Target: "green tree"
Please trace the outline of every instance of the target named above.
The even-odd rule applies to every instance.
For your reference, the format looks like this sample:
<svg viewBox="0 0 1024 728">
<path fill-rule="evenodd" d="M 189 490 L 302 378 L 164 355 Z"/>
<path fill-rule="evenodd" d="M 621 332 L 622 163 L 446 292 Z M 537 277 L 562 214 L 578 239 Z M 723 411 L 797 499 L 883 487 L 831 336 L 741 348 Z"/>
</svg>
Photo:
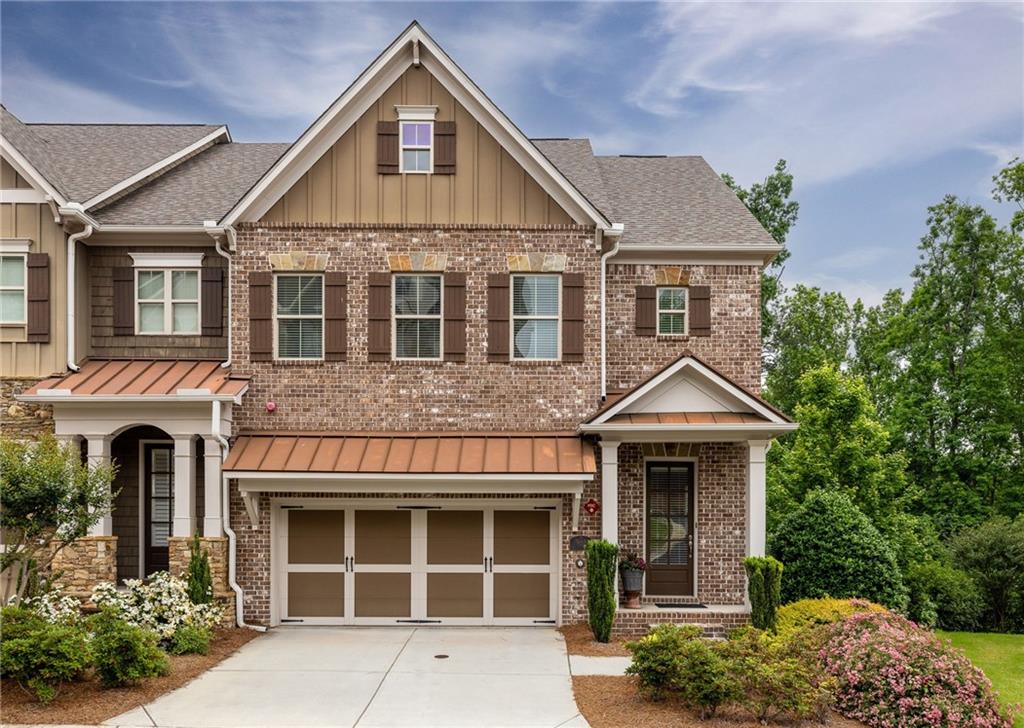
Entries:
<svg viewBox="0 0 1024 728">
<path fill-rule="evenodd" d="M 954 563 L 968 573 L 979 586 L 984 597 L 987 625 L 1001 631 L 1011 628 L 1014 618 L 1022 622 L 1016 626 L 1024 628 L 1024 514 L 1013 520 L 1000 516 L 987 521 L 974 528 L 965 529 L 952 540 L 951 549 Z"/>
<path fill-rule="evenodd" d="M 800 401 L 798 381 L 804 373 L 814 368 L 829 364 L 838 367 L 846 358 L 850 343 L 851 312 L 845 298 L 839 292 L 822 292 L 819 288 L 797 285 L 778 306 L 775 322 L 765 342 L 766 396 L 771 402 L 784 411 L 792 414 Z"/>
<path fill-rule="evenodd" d="M 1018 209 L 1014 214 L 1010 224 L 1011 230 L 1019 234 L 1024 232 L 1024 162 L 1017 156 L 993 178 L 995 185 L 993 196 L 997 201 L 1015 203 Z"/>
<path fill-rule="evenodd" d="M 14 595 L 21 597 L 31 594 L 41 579 L 48 578 L 54 558 L 61 550 L 83 536 L 111 510 L 113 495 L 110 491 L 115 469 L 110 465 L 89 466 L 82 462 L 80 452 L 72 445 L 62 445 L 52 436 L 45 436 L 33 444 L 0 438 L 0 526 L 4 533 L 4 548 L 0 553 L 0 572 L 11 568 L 12 579 L 7 583 L 4 603 Z"/>
<path fill-rule="evenodd" d="M 735 193 L 777 243 L 784 246 L 790 230 L 797 220 L 799 209 L 799 203 L 790 199 L 793 189 L 793 175 L 788 171 L 786 161 L 781 159 L 776 163 L 773 173 L 767 176 L 763 182 L 752 184 L 749 189 L 743 189 L 730 174 L 723 174 L 722 179 Z M 784 247 L 762 274 L 761 290 L 762 336 L 766 336 L 771 331 L 774 321 L 773 305 L 782 290 L 780 279 L 790 252 Z"/>
</svg>

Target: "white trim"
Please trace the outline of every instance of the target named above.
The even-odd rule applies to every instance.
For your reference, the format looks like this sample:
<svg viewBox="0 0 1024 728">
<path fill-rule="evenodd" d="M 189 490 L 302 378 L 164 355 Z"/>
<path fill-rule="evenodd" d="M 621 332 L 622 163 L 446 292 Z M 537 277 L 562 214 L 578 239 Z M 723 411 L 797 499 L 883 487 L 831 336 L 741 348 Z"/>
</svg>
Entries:
<svg viewBox="0 0 1024 728">
<path fill-rule="evenodd" d="M 486 96 L 427 34 L 418 23 L 413 22 L 299 138 L 221 220 L 221 224 L 230 225 L 241 220 L 257 221 L 355 122 L 413 63 L 413 41 L 418 42 L 421 63 L 552 197 L 578 222 L 596 225 L 601 230 L 612 228 L 611 222 L 581 193 L 568 180 Z"/>
<path fill-rule="evenodd" d="M 133 266 L 137 268 L 152 268 L 157 269 L 180 268 L 201 268 L 205 252 L 130 252 L 129 256 L 133 259 Z"/>
<path fill-rule="evenodd" d="M 200 271 L 192 268 L 182 269 L 160 268 L 155 269 L 134 267 L 134 301 L 135 335 L 140 336 L 200 336 L 202 329 L 202 283 Z M 159 299 L 140 299 L 138 295 L 139 291 L 139 274 L 144 273 L 158 273 L 163 273 L 163 297 Z M 175 272 L 196 273 L 196 299 L 174 299 L 173 294 L 173 276 Z M 196 308 L 196 329 L 192 331 L 175 331 L 174 326 L 174 304 L 194 304 Z M 163 306 L 163 328 L 159 331 L 141 331 L 141 305 L 154 305 L 158 303 Z"/>
<path fill-rule="evenodd" d="M 0 291 L 20 291 L 22 300 L 22 318 L 19 320 L 7 320 L 0 317 L 0 325 L 7 326 L 26 326 L 28 313 L 27 288 L 28 290 L 27 251 L 19 252 L 0 250 L 0 257 L 5 258 L 17 258 L 21 260 L 22 280 L 21 285 L 17 286 L 7 286 L 0 283 Z"/>
<path fill-rule="evenodd" d="M 159 173 L 167 168 L 212 144 L 223 136 L 226 141 L 230 141 L 230 136 L 226 126 L 221 126 L 213 132 L 169 156 L 154 163 L 87 200 L 83 204 L 84 209 L 91 209 L 112 197 L 138 184 Z"/>
<path fill-rule="evenodd" d="M 427 121 L 399 120 L 399 174 L 432 174 L 434 170 L 434 157 L 435 137 L 433 120 Z M 416 144 L 406 145 L 403 141 L 403 133 L 405 125 L 428 125 L 430 141 L 425 145 Z M 428 151 L 428 168 L 423 170 L 417 169 L 406 169 L 404 163 L 404 151 Z"/>
<path fill-rule="evenodd" d="M 16 189 L 8 189 L 0 190 L 0 203 L 22 203 L 47 204 L 46 194 L 34 188 L 20 188 Z"/>
<path fill-rule="evenodd" d="M 662 286 L 656 286 L 655 290 L 656 310 L 656 335 L 663 337 L 680 337 L 689 335 L 689 287 L 678 285 L 666 285 Z M 664 290 L 675 290 L 682 291 L 683 295 L 683 303 L 682 308 L 676 309 L 661 309 L 661 298 L 660 293 Z M 683 331 L 678 333 L 664 332 L 661 331 L 661 313 L 672 315 L 677 314 L 681 314 L 683 318 Z"/>
<path fill-rule="evenodd" d="M 608 262 L 615 264 L 659 264 L 736 265 L 740 264 L 765 265 L 781 252 L 783 247 L 775 244 L 673 244 L 655 245 L 622 243 L 618 252 Z"/>
<path fill-rule="evenodd" d="M 33 242 L 31 239 L 23 238 L 5 238 L 0 240 L 0 253 L 5 255 L 12 254 L 25 254 L 29 253 Z"/>
<path fill-rule="evenodd" d="M 395 107 L 399 121 L 428 121 L 433 122 L 436 118 L 438 107 L 435 105 L 396 105 Z"/>
<path fill-rule="evenodd" d="M 686 432 L 692 429 L 729 431 L 730 430 L 757 429 L 765 426 L 759 425 L 604 425 L 608 420 L 685 368 L 689 367 L 748 406 L 753 412 L 766 419 L 776 429 L 795 429 L 795 424 L 788 421 L 743 390 L 689 356 L 685 355 L 640 387 L 617 401 L 605 411 L 579 428 L 584 431 L 640 431 L 644 429 Z"/>
<path fill-rule="evenodd" d="M 531 272 L 519 272 L 510 274 L 509 287 L 509 356 L 511 362 L 560 362 L 562 357 L 563 301 L 563 281 L 561 273 Z M 554 277 L 557 281 L 557 297 L 558 309 L 556 315 L 515 315 L 515 278 Z M 545 321 L 556 320 L 556 354 L 555 358 L 535 357 L 517 357 L 515 345 L 515 324 L 517 320 L 540 320 Z"/>
<path fill-rule="evenodd" d="M 439 272 L 396 272 L 392 275 L 391 286 L 391 355 L 393 361 L 444 361 L 444 274 Z M 399 277 L 428 277 L 437 277 L 439 281 L 439 313 L 435 315 L 421 314 L 398 314 L 396 310 L 397 299 L 396 294 L 396 282 Z M 397 324 L 398 320 L 437 320 L 439 332 L 438 347 L 438 357 L 397 357 Z"/>
<path fill-rule="evenodd" d="M 105 224 L 96 226 L 96 230 L 105 234 L 140 234 L 144 233 L 155 234 L 168 234 L 201 233 L 205 236 L 209 234 L 203 225 L 155 225 Z M 110 242 L 105 244 L 123 245 L 123 242 Z M 143 240 L 138 244 L 144 244 Z"/>
<path fill-rule="evenodd" d="M 8 140 L 5 135 L 0 135 L 0 148 L 11 165 L 18 173 L 35 187 L 42 190 L 45 196 L 49 196 L 59 206 L 65 205 L 67 200 L 56 188 L 53 184 L 48 181 Z"/>
<path fill-rule="evenodd" d="M 57 401 L 84 403 L 145 403 L 149 404 L 195 402 L 211 402 L 216 401 L 240 404 L 242 396 L 247 392 L 248 384 L 236 395 L 193 395 L 189 394 L 147 395 L 73 395 L 71 390 L 57 388 L 40 390 L 34 395 L 16 395 L 15 400 L 29 402 L 44 402 L 53 403 Z M 185 392 L 190 390 L 179 390 Z"/>
<path fill-rule="evenodd" d="M 323 271 L 297 271 L 293 272 L 274 272 L 272 290 L 272 316 L 273 358 L 276 361 L 316 362 L 325 360 L 326 331 L 325 316 L 326 277 Z M 279 322 L 277 288 L 279 279 L 283 277 L 314 277 L 319 277 L 321 281 L 321 311 L 319 315 L 313 314 L 290 314 L 282 316 L 286 320 L 319 320 L 321 325 L 320 357 L 280 357 L 278 351 L 279 339 L 278 320 Z M 299 340 L 301 350 L 301 325 Z"/>
<path fill-rule="evenodd" d="M 599 435 L 604 439 L 610 439 L 622 442 L 735 442 L 776 437 L 795 431 L 799 426 L 795 423 L 778 424 L 764 423 L 766 424 L 706 425 L 634 425 L 630 424 L 608 425 L 584 425 L 580 427 L 581 432 L 591 433 Z"/>
</svg>

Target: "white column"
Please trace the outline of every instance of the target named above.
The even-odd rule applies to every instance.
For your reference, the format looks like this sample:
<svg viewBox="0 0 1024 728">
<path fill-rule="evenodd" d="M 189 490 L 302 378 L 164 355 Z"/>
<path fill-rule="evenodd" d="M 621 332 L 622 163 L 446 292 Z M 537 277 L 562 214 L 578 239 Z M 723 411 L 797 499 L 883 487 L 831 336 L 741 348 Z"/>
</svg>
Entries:
<svg viewBox="0 0 1024 728">
<path fill-rule="evenodd" d="M 602 440 L 601 445 L 602 466 L 601 475 L 602 488 L 601 507 L 602 538 L 613 544 L 618 544 L 618 454 L 619 442 L 607 442 Z"/>
<path fill-rule="evenodd" d="M 218 440 L 212 437 L 204 437 L 204 508 L 203 537 L 219 537 L 223 535 L 222 524 L 221 493 L 222 488 L 221 473 L 221 446 Z"/>
<path fill-rule="evenodd" d="M 191 537 L 195 530 L 195 441 L 192 436 L 174 437 L 174 483 L 173 536 L 180 537 Z"/>
<path fill-rule="evenodd" d="M 764 556 L 766 537 L 766 453 L 771 441 L 752 440 L 748 443 L 747 502 L 747 556 Z"/>
<path fill-rule="evenodd" d="M 112 438 L 106 435 L 84 435 L 87 442 L 87 461 L 90 468 L 102 465 L 109 464 L 110 460 Z M 109 510 L 90 530 L 89 535 L 94 536 L 113 536 L 112 515 Z"/>
</svg>

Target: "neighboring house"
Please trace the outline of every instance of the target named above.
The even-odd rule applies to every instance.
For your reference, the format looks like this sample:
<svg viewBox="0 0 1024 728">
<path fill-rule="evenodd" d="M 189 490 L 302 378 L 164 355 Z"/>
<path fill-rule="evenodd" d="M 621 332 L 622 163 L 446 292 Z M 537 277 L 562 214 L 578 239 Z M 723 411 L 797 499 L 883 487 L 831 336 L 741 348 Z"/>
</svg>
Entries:
<svg viewBox="0 0 1024 728">
<path fill-rule="evenodd" d="M 620 630 L 636 631 L 655 621 L 694 621 L 716 629 L 746 620 L 744 555 L 764 553 L 766 450 L 771 438 L 796 426 L 760 398 L 760 273 L 779 247 L 701 157 L 600 157 L 585 139 L 528 139 L 415 22 L 292 144 L 239 144 L 219 126 L 24 124 L 3 110 L 2 346 L 4 432 L 21 436 L 52 428 L 59 437 L 81 441 L 88 459 L 117 461 L 117 508 L 70 554 L 75 588 L 84 592 L 93 580 L 134 577 L 182 565 L 186 538 L 198 530 L 214 552 L 215 569 L 236 592 L 241 621 L 268 624 L 552 624 L 586 618 L 586 584 L 582 549 L 587 537 L 603 537 L 649 559 L 643 611 L 620 614 Z"/>
</svg>

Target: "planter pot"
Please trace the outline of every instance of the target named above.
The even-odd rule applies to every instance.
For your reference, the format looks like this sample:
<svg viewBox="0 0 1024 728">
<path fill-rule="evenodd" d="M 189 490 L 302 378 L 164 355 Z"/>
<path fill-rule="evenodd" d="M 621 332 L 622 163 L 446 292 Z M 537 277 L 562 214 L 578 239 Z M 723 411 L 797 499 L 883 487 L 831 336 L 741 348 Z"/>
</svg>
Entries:
<svg viewBox="0 0 1024 728">
<path fill-rule="evenodd" d="M 630 569 L 622 569 L 621 572 L 623 586 L 623 590 L 628 593 L 633 592 L 642 593 L 644 572 L 642 570 Z"/>
</svg>

